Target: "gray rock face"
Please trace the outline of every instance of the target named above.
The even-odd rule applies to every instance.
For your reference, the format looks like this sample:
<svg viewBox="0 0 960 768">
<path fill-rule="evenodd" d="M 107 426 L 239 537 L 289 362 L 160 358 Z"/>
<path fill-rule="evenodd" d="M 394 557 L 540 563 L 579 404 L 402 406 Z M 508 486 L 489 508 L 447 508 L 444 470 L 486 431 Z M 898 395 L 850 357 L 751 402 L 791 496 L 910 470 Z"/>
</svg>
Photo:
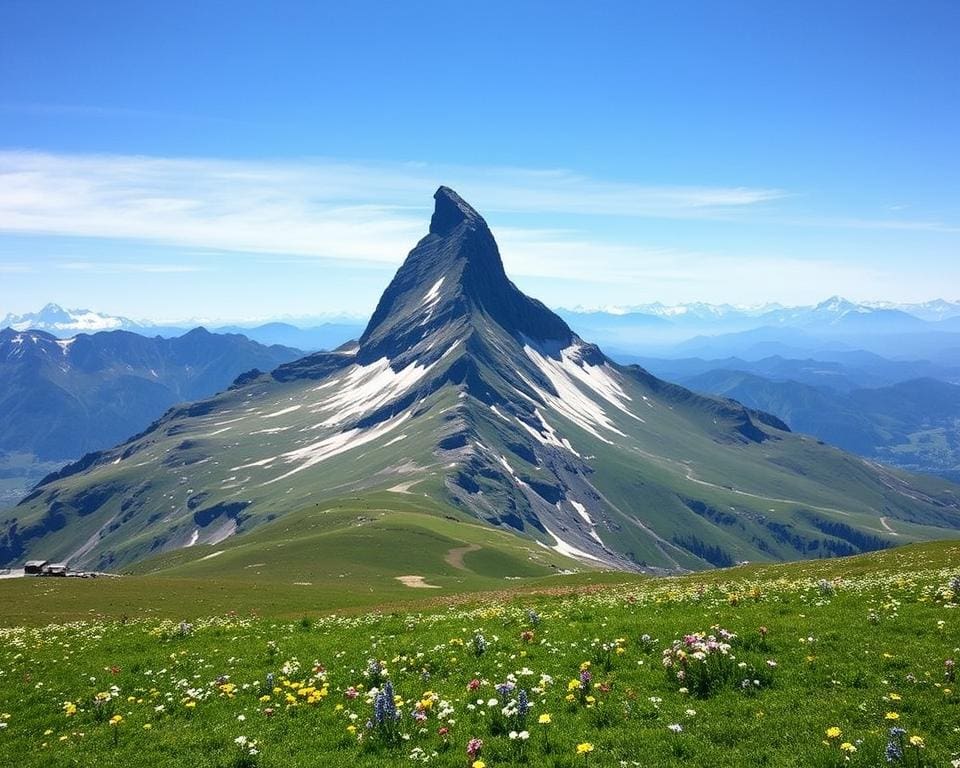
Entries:
<svg viewBox="0 0 960 768">
<path fill-rule="evenodd" d="M 383 295 L 360 341 L 359 361 L 367 362 L 383 357 L 406 362 L 409 352 L 421 353 L 420 342 L 441 330 L 450 343 L 477 325 L 491 322 L 513 337 L 556 342 L 565 347 L 575 336 L 565 322 L 540 302 L 525 295 L 507 278 L 496 242 L 484 219 L 451 189 L 441 186 L 434 195 L 436 204 L 429 232 L 410 253 Z"/>
</svg>

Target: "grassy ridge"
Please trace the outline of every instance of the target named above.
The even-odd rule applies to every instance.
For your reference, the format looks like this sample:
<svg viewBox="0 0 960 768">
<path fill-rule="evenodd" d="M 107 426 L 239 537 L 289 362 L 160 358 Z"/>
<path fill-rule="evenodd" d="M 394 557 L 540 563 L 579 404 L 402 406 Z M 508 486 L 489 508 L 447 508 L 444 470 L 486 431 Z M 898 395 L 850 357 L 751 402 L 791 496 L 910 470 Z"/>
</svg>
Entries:
<svg viewBox="0 0 960 768">
<path fill-rule="evenodd" d="M 845 560 L 741 568 L 553 594 L 545 589 L 565 583 L 559 576 L 509 593 L 438 604 L 433 595 L 419 609 L 285 620 L 270 617 L 290 613 L 289 586 L 264 584 L 258 618 L 235 615 L 197 619 L 190 628 L 154 618 L 0 630 L 0 764 L 27 766 L 80 765 L 309 766 L 466 765 L 469 739 L 484 741 L 478 759 L 488 766 L 523 765 L 564 767 L 633 765 L 800 766 L 948 765 L 959 756 L 960 701 L 945 661 L 957 658 L 956 596 L 951 590 L 960 552 L 955 542 L 912 546 Z M 713 655 L 703 669 L 690 665 L 684 681 L 668 675 L 661 663 L 662 650 L 692 631 L 717 632 L 731 631 L 729 656 Z M 375 712 L 367 692 L 390 679 L 400 716 L 388 726 L 367 728 Z M 135 583 L 157 591 L 166 580 L 144 576 L 113 582 L 82 582 L 82 589 Z M 888 764 L 884 758 L 892 726 L 906 730 L 894 743 L 904 756 Z M 525 718 L 515 712 L 521 687 L 532 705 Z M 74 584 L 34 581 L 48 591 L 74 590 Z M 370 658 L 383 663 L 385 673 L 369 675 Z M 528 732 L 529 739 L 510 739 L 510 731 Z M 233 584 L 238 597 L 250 584 Z"/>
</svg>

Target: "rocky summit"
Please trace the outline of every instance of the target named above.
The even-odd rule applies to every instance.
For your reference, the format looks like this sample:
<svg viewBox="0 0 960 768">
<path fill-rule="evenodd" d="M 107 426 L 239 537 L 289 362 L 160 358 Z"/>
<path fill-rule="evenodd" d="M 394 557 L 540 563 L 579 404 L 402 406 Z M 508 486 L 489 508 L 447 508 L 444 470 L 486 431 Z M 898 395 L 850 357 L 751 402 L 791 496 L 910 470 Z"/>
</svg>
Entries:
<svg viewBox="0 0 960 768">
<path fill-rule="evenodd" d="M 242 375 L 227 392 L 173 409 L 146 431 L 113 449 L 89 455 L 41 483 L 19 506 L 0 515 L 0 564 L 19 562 L 29 556 L 70 561 L 74 566 L 116 569 L 158 555 L 204 543 L 241 547 L 248 532 L 303 509 L 334 509 L 342 499 L 378 498 L 378 513 L 389 517 L 393 504 L 418 499 L 445 519 L 507 531 L 527 543 L 530 559 L 543 552 L 583 567 L 677 571 L 738 563 L 842 555 L 941 536 L 960 525 L 957 487 L 938 480 L 898 473 L 792 432 L 779 419 L 729 400 L 703 396 L 657 379 L 639 367 L 617 365 L 540 302 L 523 294 L 507 277 L 494 236 L 481 215 L 450 188 L 439 188 L 428 234 L 413 249 L 389 284 L 360 340 L 280 366 L 271 373 Z"/>
</svg>

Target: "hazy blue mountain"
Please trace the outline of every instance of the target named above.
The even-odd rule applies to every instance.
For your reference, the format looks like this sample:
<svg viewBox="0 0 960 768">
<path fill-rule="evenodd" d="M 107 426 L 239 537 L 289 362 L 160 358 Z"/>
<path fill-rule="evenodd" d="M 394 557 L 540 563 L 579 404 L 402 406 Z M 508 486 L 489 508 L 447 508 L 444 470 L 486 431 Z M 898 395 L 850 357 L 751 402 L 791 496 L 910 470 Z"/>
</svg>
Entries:
<svg viewBox="0 0 960 768">
<path fill-rule="evenodd" d="M 886 387 L 852 390 L 843 392 L 793 381 L 774 381 L 746 371 L 718 369 L 676 379 L 686 386 L 702 392 L 730 397 L 749 407 L 767 411 L 780 417 L 796 431 L 808 434 L 847 450 L 906 469 L 937 474 L 960 482 L 960 386 L 926 378 L 904 381 Z"/>
<path fill-rule="evenodd" d="M 753 560 L 832 556 L 918 539 L 940 538 L 960 528 L 960 488 L 939 479 L 900 473 L 792 432 L 781 419 L 728 399 L 704 396 L 658 378 L 639 367 L 618 365 L 539 301 L 525 295 L 507 278 L 495 239 L 481 216 L 451 189 L 439 188 L 430 227 L 389 283 L 359 341 L 282 365 L 270 373 L 242 376 L 227 392 L 173 409 L 135 438 L 80 460 L 47 479 L 15 508 L 0 514 L 0 565 L 37 554 L 106 570 L 198 544 L 243 547 L 247 531 L 302 511 L 318 531 L 325 525 L 324 513 L 346 500 L 365 500 L 381 515 L 421 497 L 426 511 L 462 523 L 464 532 L 488 525 L 512 534 L 531 557 L 544 550 L 605 567 L 679 570 Z M 283 552 L 271 551 L 271 567 L 283 568 Z M 454 533 L 445 547 L 459 546 Z"/>
<path fill-rule="evenodd" d="M 348 323 L 325 323 L 315 326 L 302 328 L 288 323 L 274 322 L 251 327 L 229 326 L 214 328 L 216 333 L 231 333 L 242 334 L 253 340 L 266 345 L 279 345 L 291 347 L 310 352 L 314 351 L 335 349 L 350 340 L 358 338 L 364 329 L 364 324 Z"/>
<path fill-rule="evenodd" d="M 226 388 L 240 374 L 254 368 L 270 370 L 301 355 L 301 351 L 278 346 L 266 347 L 242 336 L 211 334 L 200 327 L 175 339 L 149 338 L 126 331 L 99 332 L 61 339 L 42 331 L 0 330 L 0 481 L 0 494 L 13 495 L 52 464 L 74 460 L 85 453 L 111 446 L 142 430 L 174 404 L 207 396 Z"/>
<path fill-rule="evenodd" d="M 698 304 L 672 306 L 647 305 L 647 312 L 562 312 L 563 316 L 575 330 L 597 340 L 619 356 L 640 355 L 667 357 L 715 357 L 737 356 L 753 360 L 772 355 L 791 357 L 820 356 L 827 351 L 866 349 L 885 356 L 933 357 L 939 363 L 939 357 L 960 346 L 960 317 L 951 315 L 955 305 L 941 300 L 915 306 L 925 317 L 918 317 L 908 312 L 908 306 L 858 304 L 836 296 L 812 306 L 782 307 L 752 309 Z"/>
<path fill-rule="evenodd" d="M 618 354 L 613 356 L 621 363 L 638 364 L 660 377 L 671 381 L 684 382 L 697 375 L 717 370 L 740 371 L 753 374 L 772 381 L 792 381 L 820 388 L 828 388 L 843 392 L 866 388 L 876 388 L 920 378 L 930 378 L 960 385 L 960 366 L 939 365 L 923 360 L 901 361 L 889 360 L 869 352 L 859 351 L 825 351 L 820 353 L 820 359 L 793 359 L 776 355 L 755 360 L 732 357 L 717 359 L 689 358 L 657 358 Z"/>
</svg>

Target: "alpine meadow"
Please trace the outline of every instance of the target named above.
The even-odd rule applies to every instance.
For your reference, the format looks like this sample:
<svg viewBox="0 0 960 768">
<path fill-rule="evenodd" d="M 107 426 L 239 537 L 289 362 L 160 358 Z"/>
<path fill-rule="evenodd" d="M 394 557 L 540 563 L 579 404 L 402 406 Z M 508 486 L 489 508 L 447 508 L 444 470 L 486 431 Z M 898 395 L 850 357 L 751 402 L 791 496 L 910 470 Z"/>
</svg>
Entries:
<svg viewBox="0 0 960 768">
<path fill-rule="evenodd" d="M 367 768 L 429 764 L 438 768 L 960 768 L 960 242 L 958 5 L 947 1 L 771 7 L 758 2 L 439 4 L 260 2 L 76 3 L 11 1 L 0 8 L 0 767 Z"/>
</svg>

